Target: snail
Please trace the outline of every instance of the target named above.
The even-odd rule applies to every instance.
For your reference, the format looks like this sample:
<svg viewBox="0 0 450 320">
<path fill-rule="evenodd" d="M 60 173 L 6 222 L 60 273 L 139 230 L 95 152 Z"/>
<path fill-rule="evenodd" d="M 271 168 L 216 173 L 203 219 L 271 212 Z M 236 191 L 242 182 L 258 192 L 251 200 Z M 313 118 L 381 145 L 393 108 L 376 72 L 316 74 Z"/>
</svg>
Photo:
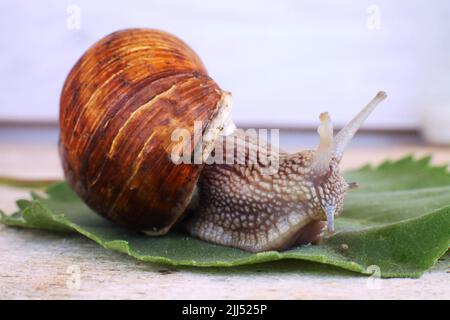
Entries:
<svg viewBox="0 0 450 320">
<path fill-rule="evenodd" d="M 108 35 L 89 48 L 76 63 L 67 77 L 61 92 L 59 150 L 66 181 L 93 211 L 122 226 L 140 231 L 152 236 L 164 235 L 172 228 L 183 229 L 193 236 L 212 243 L 254 252 L 270 250 L 283 250 L 296 245 L 320 242 L 326 226 L 331 234 L 334 230 L 334 218 L 342 211 L 346 190 L 356 187 L 356 183 L 346 183 L 339 171 L 339 165 L 346 147 L 365 119 L 386 96 L 384 92 L 379 92 L 367 106 L 334 137 L 329 113 L 321 113 L 318 131 L 320 138 L 318 149 L 291 154 L 281 151 L 274 154 L 268 143 L 262 143 L 240 130 L 234 130 L 231 118 L 231 95 L 222 89 L 211 79 L 197 54 L 183 41 L 166 32 L 149 29 L 126 29 Z M 179 154 L 181 143 L 173 135 L 178 128 L 186 128 L 188 135 L 195 136 L 194 121 L 202 123 L 198 130 L 202 139 L 181 145 L 193 153 L 198 149 L 202 160 L 209 160 L 217 150 L 228 149 L 233 157 L 244 161 L 230 163 L 178 163 L 172 154 Z M 278 165 L 275 174 L 263 174 L 268 165 L 250 161 L 254 150 L 258 154 L 276 155 Z M 223 139 L 225 130 L 232 132 Z M 226 143 L 231 136 L 233 143 Z"/>
</svg>

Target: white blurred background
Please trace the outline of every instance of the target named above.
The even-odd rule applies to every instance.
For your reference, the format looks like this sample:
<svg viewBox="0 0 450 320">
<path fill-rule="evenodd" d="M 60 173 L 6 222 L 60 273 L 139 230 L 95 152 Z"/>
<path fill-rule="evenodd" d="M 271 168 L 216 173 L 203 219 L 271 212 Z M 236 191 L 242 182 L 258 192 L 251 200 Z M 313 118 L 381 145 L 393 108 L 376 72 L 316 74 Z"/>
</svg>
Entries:
<svg viewBox="0 0 450 320">
<path fill-rule="evenodd" d="M 190 44 L 203 60 L 210 74 L 222 88 L 233 92 L 235 121 L 242 126 L 261 126 L 285 128 L 314 128 L 320 111 L 329 111 L 339 128 L 381 88 L 390 96 L 368 121 L 365 129 L 416 130 L 422 126 L 423 111 L 442 105 L 450 110 L 450 1 L 440 0 L 426 1 L 422 0 L 335 1 L 331 0 L 307 1 L 209 1 L 205 0 L 139 1 L 90 1 L 86 0 L 60 1 L 22 1 L 0 1 L 0 123 L 57 123 L 58 101 L 63 82 L 72 65 L 89 46 L 103 36 L 120 28 L 139 27 L 159 28 L 175 34 Z"/>
</svg>

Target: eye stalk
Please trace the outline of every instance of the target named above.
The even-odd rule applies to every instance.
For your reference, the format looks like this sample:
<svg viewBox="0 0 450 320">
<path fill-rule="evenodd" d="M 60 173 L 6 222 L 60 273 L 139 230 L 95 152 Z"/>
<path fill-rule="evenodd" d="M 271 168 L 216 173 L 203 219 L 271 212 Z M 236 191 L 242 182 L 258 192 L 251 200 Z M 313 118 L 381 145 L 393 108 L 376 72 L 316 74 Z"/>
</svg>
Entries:
<svg viewBox="0 0 450 320">
<path fill-rule="evenodd" d="M 329 114 L 326 112 L 320 114 L 319 118 L 320 120 L 320 124 L 317 130 L 319 135 L 320 139 L 319 145 L 317 149 L 312 167 L 314 171 L 317 175 L 321 175 L 325 173 L 329 170 L 330 161 L 332 157 L 333 145 L 333 126 Z"/>
<path fill-rule="evenodd" d="M 320 114 L 320 124 L 317 131 L 318 131 L 320 138 L 320 142 L 318 146 L 313 164 L 313 168 L 314 172 L 320 175 L 326 173 L 328 170 L 330 161 L 333 156 L 339 163 L 346 148 L 355 134 L 369 115 L 377 106 L 380 102 L 384 100 L 387 96 L 384 91 L 379 91 L 375 97 L 333 138 L 333 126 L 329 114 L 326 112 Z"/>
<path fill-rule="evenodd" d="M 367 118 L 371 113 L 378 105 L 381 102 L 387 97 L 386 93 L 383 91 L 379 91 L 375 97 L 342 129 L 339 132 L 334 139 L 333 154 L 337 161 L 340 162 L 342 158 L 344 152 L 346 148 L 355 134 L 359 129 Z"/>
</svg>

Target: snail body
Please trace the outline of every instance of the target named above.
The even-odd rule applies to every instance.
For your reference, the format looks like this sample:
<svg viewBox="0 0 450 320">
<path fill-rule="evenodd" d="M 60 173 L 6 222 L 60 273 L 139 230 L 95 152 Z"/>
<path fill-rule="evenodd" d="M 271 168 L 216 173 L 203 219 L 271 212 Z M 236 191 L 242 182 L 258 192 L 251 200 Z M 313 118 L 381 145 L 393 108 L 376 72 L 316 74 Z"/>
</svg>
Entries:
<svg viewBox="0 0 450 320">
<path fill-rule="evenodd" d="M 180 145 L 173 137 L 173 132 L 179 128 L 187 128 L 189 135 L 194 136 L 193 122 L 201 122 L 201 140 L 187 145 L 190 152 L 200 150 L 203 161 L 209 159 L 214 150 L 230 148 L 220 137 L 230 120 L 231 102 L 229 93 L 221 89 L 209 76 L 199 57 L 181 40 L 165 32 L 146 29 L 127 29 L 110 34 L 90 47 L 71 70 L 64 84 L 60 102 L 60 130 L 59 149 L 66 180 L 79 196 L 97 213 L 120 225 L 154 235 L 164 235 L 176 224 L 192 235 L 207 241 L 251 251 L 282 250 L 296 244 L 313 243 L 320 241 L 324 225 L 328 220 L 328 230 L 333 231 L 333 218 L 341 212 L 346 192 L 354 184 L 348 184 L 339 173 L 339 164 L 346 146 L 367 116 L 386 95 L 381 92 L 345 127 L 335 137 L 328 114 L 322 114 L 319 128 L 320 144 L 317 150 L 308 150 L 293 154 L 277 151 L 278 171 L 272 174 L 265 174 L 265 166 L 251 160 L 252 151 L 261 152 L 260 143 L 238 130 L 226 137 L 234 140 L 232 157 L 246 160 L 229 163 L 175 163 L 173 153 Z M 237 148 L 239 144 L 244 144 L 244 148 Z"/>
</svg>

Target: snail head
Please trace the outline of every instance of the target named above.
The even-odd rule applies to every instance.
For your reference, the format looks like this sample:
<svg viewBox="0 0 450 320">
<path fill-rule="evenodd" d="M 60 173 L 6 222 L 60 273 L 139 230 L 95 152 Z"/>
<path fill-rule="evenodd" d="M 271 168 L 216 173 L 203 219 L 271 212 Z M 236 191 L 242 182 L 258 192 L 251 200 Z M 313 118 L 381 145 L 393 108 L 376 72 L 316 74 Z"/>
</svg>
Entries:
<svg viewBox="0 0 450 320">
<path fill-rule="evenodd" d="M 347 190 L 356 188 L 357 184 L 353 182 L 350 183 L 346 182 L 340 173 L 339 165 L 344 153 L 352 138 L 361 126 L 365 120 L 378 104 L 386 98 L 386 94 L 380 91 L 345 127 L 338 132 L 336 136 L 333 136 L 333 126 L 329 115 L 327 112 L 320 114 L 320 124 L 318 128 L 320 139 L 319 145 L 315 151 L 308 150 L 292 155 L 290 161 L 294 163 L 297 162 L 303 164 L 299 168 L 300 172 L 295 172 L 303 177 L 300 186 L 299 194 L 303 194 L 305 199 L 301 202 L 309 216 L 315 220 L 327 221 L 327 228 L 330 233 L 334 232 L 334 217 L 342 211 L 344 200 Z"/>
</svg>

